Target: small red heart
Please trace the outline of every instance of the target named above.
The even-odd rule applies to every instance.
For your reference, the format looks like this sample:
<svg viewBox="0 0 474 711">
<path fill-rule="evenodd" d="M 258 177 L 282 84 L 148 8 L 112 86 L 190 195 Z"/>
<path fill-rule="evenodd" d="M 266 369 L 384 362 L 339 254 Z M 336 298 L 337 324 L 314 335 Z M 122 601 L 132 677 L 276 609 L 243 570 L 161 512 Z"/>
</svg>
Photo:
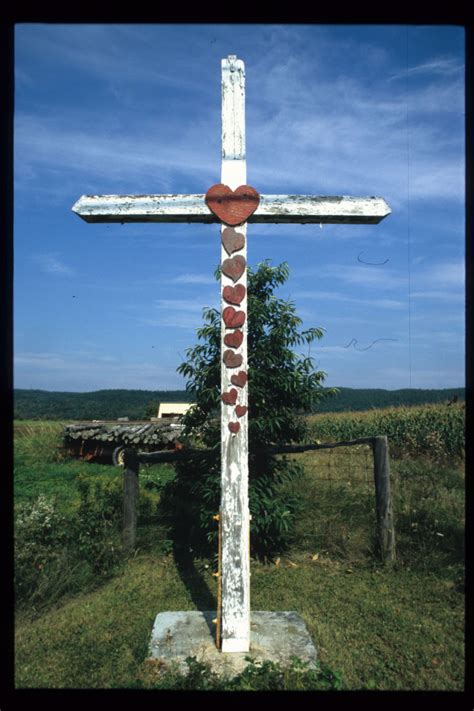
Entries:
<svg viewBox="0 0 474 711">
<path fill-rule="evenodd" d="M 233 348 L 238 348 L 242 344 L 244 335 L 242 331 L 238 330 L 233 332 L 225 335 L 224 340 L 225 345 L 229 346 Z"/>
<path fill-rule="evenodd" d="M 231 304 L 240 305 L 246 294 L 246 288 L 242 284 L 238 284 L 234 287 L 230 286 L 225 286 L 222 293 L 224 300 Z"/>
<path fill-rule="evenodd" d="M 238 417 L 241 417 L 246 414 L 246 413 L 248 409 L 246 406 L 237 405 L 235 408 L 235 412 Z"/>
<path fill-rule="evenodd" d="M 234 368 L 238 367 L 242 364 L 243 360 L 242 355 L 238 354 L 231 350 L 225 350 L 223 356 L 223 360 L 225 364 L 228 368 Z"/>
<path fill-rule="evenodd" d="M 241 371 L 237 374 L 235 374 L 231 376 L 231 383 L 239 387 L 244 387 L 247 382 L 247 375 L 245 371 Z"/>
<path fill-rule="evenodd" d="M 223 260 L 221 268 L 223 273 L 234 281 L 234 284 L 241 277 L 245 270 L 246 266 L 246 261 L 244 257 L 240 255 L 238 255 L 231 258 Z"/>
<path fill-rule="evenodd" d="M 212 186 L 207 192 L 205 196 L 205 201 L 208 207 L 218 218 L 222 222 L 230 226 L 235 226 L 244 223 L 255 211 L 259 204 L 260 197 L 257 191 L 253 187 L 246 185 L 241 185 L 234 191 L 226 185 L 220 183 Z"/>
<path fill-rule="evenodd" d="M 246 315 L 244 311 L 237 311 L 231 306 L 224 308 L 222 313 L 223 319 L 226 327 L 231 328 L 239 328 L 243 325 L 245 321 Z"/>
<path fill-rule="evenodd" d="M 222 401 L 226 404 L 231 405 L 235 405 L 237 398 L 238 393 L 236 389 L 232 388 L 229 392 L 224 392 L 221 396 Z"/>
<path fill-rule="evenodd" d="M 221 237 L 222 243 L 227 253 L 230 255 L 235 252 L 241 250 L 245 245 L 245 239 L 244 235 L 238 232 L 232 227 L 226 227 L 222 232 Z"/>
<path fill-rule="evenodd" d="M 235 434 L 239 431 L 240 427 L 240 423 L 236 422 L 230 422 L 229 424 L 228 422 L 228 427 L 231 433 Z"/>
</svg>

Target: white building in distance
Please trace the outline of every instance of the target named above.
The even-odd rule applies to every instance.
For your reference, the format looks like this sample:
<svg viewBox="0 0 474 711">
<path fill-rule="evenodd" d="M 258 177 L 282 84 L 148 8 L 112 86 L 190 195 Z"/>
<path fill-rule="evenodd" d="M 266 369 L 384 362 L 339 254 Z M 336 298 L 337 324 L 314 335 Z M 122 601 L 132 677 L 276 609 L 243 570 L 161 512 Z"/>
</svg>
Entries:
<svg viewBox="0 0 474 711">
<path fill-rule="evenodd" d="M 158 419 L 165 418 L 173 418 L 178 417 L 185 414 L 192 406 L 193 408 L 194 403 L 160 403 L 159 406 L 157 415 Z"/>
</svg>

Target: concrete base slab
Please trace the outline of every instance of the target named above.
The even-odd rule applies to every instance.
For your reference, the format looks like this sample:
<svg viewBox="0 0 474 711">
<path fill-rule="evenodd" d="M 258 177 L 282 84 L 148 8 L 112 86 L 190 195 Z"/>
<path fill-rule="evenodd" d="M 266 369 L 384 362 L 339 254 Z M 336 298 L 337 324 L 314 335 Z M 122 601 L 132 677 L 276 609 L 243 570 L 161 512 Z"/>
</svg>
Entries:
<svg viewBox="0 0 474 711">
<path fill-rule="evenodd" d="M 216 616 L 215 611 L 187 611 L 185 612 L 160 612 L 155 619 L 149 650 L 151 659 L 161 660 L 164 669 L 174 664 L 184 673 L 188 668 L 184 660 L 188 657 L 194 657 L 199 661 L 208 663 L 215 673 L 233 675 L 241 673 L 249 662 L 245 658 L 250 656 L 257 661 L 269 660 L 284 666 L 291 664 L 291 657 L 295 656 L 313 666 L 318 661 L 315 647 L 303 620 L 296 612 L 290 611 L 275 612 L 255 611 L 251 613 L 250 651 L 246 653 L 241 652 L 223 653 L 215 647 L 215 625 L 212 621 Z"/>
</svg>

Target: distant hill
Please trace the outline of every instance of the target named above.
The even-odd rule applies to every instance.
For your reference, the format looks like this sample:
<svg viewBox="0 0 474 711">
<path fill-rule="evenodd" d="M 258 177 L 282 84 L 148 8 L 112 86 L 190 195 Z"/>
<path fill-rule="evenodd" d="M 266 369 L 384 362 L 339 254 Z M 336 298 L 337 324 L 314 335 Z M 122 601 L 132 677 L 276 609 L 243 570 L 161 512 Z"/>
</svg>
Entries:
<svg viewBox="0 0 474 711">
<path fill-rule="evenodd" d="M 190 394 L 185 391 L 170 391 L 124 390 L 102 390 L 91 392 L 57 392 L 28 389 L 14 389 L 14 419 L 82 419 L 86 420 L 99 419 L 115 419 L 119 417 L 129 417 L 129 419 L 141 419 L 152 415 L 156 416 L 159 402 L 191 402 Z"/>
<path fill-rule="evenodd" d="M 340 388 L 338 394 L 321 401 L 317 406 L 315 412 L 363 411 L 395 406 L 410 406 L 442 402 L 448 402 L 455 398 L 465 401 L 465 388 L 441 389 L 403 389 L 397 390 Z"/>
<path fill-rule="evenodd" d="M 86 419 L 115 419 L 119 417 L 129 417 L 129 419 L 141 419 L 155 414 L 160 402 L 192 402 L 192 397 L 187 391 L 103 390 L 83 393 L 71 392 L 57 392 L 29 389 L 14 389 L 14 419 Z M 397 390 L 340 388 L 339 393 L 319 402 L 316 412 L 361 411 L 401 405 L 409 406 L 428 403 L 447 402 L 456 397 L 460 400 L 465 400 L 465 388 L 432 390 L 410 389 Z"/>
</svg>

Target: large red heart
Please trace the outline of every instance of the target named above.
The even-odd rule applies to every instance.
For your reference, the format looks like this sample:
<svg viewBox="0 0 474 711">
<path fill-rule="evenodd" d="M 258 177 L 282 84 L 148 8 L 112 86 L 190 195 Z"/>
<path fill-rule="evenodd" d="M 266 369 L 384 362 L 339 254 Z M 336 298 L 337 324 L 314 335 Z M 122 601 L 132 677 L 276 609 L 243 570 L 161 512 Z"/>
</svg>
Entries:
<svg viewBox="0 0 474 711">
<path fill-rule="evenodd" d="M 241 310 L 237 311 L 231 306 L 224 308 L 222 313 L 223 319 L 226 327 L 231 328 L 240 328 L 244 324 L 246 316 L 245 312 Z"/>
<path fill-rule="evenodd" d="M 242 364 L 243 360 L 242 355 L 234 353 L 234 351 L 230 350 L 225 350 L 223 356 L 223 360 L 225 364 L 228 368 L 234 368 L 238 367 Z"/>
<path fill-rule="evenodd" d="M 246 266 L 246 261 L 244 257 L 240 255 L 238 255 L 228 259 L 225 259 L 222 263 L 222 272 L 234 281 L 234 283 L 241 277 L 245 270 Z"/>
<path fill-rule="evenodd" d="M 208 207 L 218 218 L 222 222 L 230 226 L 234 226 L 242 224 L 254 213 L 258 206 L 260 198 L 258 193 L 253 187 L 246 185 L 241 185 L 234 191 L 226 185 L 220 183 L 212 186 L 207 192 L 205 196 L 205 201 Z"/>
<path fill-rule="evenodd" d="M 230 255 L 235 252 L 241 250 L 245 245 L 245 238 L 243 234 L 237 232 L 234 228 L 230 227 L 226 227 L 222 232 L 221 237 L 222 243 L 227 253 Z"/>
<path fill-rule="evenodd" d="M 237 405 L 235 408 L 235 412 L 238 417 L 241 417 L 246 414 L 246 413 L 248 409 L 246 406 Z"/>
<path fill-rule="evenodd" d="M 244 387 L 247 382 L 247 375 L 245 371 L 241 371 L 237 374 L 235 374 L 231 376 L 231 383 L 239 387 Z"/>
<path fill-rule="evenodd" d="M 228 422 L 228 427 L 231 433 L 235 434 L 239 431 L 240 427 L 240 423 L 236 422 L 230 422 L 229 424 Z"/>
<path fill-rule="evenodd" d="M 242 344 L 244 335 L 242 331 L 238 330 L 233 332 L 225 335 L 224 340 L 225 345 L 229 346 L 233 348 L 238 348 Z"/>
<path fill-rule="evenodd" d="M 225 286 L 222 293 L 224 300 L 231 304 L 240 305 L 246 294 L 246 288 L 242 284 L 238 284 L 234 287 L 230 286 Z"/>
<path fill-rule="evenodd" d="M 226 392 L 222 393 L 221 398 L 224 403 L 230 405 L 235 405 L 237 398 L 238 393 L 236 389 L 232 388 L 229 392 Z"/>
</svg>

